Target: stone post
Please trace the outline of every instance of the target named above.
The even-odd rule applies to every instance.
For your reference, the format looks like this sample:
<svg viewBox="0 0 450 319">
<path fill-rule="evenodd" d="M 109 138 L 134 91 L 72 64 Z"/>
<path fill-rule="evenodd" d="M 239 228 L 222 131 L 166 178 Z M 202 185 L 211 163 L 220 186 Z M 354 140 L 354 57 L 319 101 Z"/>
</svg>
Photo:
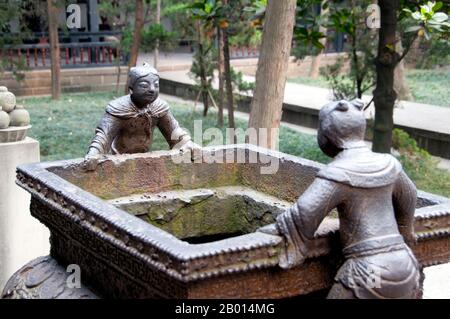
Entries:
<svg viewBox="0 0 450 319">
<path fill-rule="evenodd" d="M 16 167 L 21 164 L 35 162 L 39 162 L 39 145 L 38 141 L 27 137 L 23 141 L 7 143 L 0 143 L 0 291 L 2 290 L 10 276 L 25 264 L 36 257 L 49 254 L 49 233 L 47 228 L 42 225 L 39 221 L 30 215 L 29 207 L 30 203 L 30 194 L 15 184 L 16 176 Z"/>
</svg>

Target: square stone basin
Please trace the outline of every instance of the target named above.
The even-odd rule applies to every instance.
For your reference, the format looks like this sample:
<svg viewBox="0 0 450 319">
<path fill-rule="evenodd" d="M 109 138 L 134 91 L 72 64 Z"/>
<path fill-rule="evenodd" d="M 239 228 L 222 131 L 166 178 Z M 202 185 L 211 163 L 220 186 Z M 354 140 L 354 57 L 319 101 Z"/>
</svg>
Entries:
<svg viewBox="0 0 450 319">
<path fill-rule="evenodd" d="M 51 230 L 51 254 L 61 265 L 78 264 L 81 268 L 82 282 L 102 297 L 127 298 L 279 298 L 305 295 L 330 288 L 341 258 L 338 236 L 338 221 L 333 211 L 323 222 L 316 233 L 314 248 L 304 264 L 293 269 L 283 271 L 277 264 L 282 237 L 256 232 L 259 227 L 272 223 L 277 215 L 292 204 L 312 182 L 322 164 L 274 151 L 248 145 L 230 145 L 204 149 L 204 160 L 181 162 L 176 160 L 180 155 L 175 151 L 161 151 L 143 154 L 106 156 L 95 171 L 84 171 L 81 159 L 25 165 L 18 167 L 18 184 L 32 194 L 31 213 Z M 450 203 L 448 199 L 419 191 L 416 213 L 416 232 L 418 243 L 412 248 L 423 266 L 448 262 L 450 258 Z M 276 174 L 261 174 L 270 165 L 277 165 Z M 214 156 L 218 162 L 211 163 L 206 156 Z"/>
</svg>

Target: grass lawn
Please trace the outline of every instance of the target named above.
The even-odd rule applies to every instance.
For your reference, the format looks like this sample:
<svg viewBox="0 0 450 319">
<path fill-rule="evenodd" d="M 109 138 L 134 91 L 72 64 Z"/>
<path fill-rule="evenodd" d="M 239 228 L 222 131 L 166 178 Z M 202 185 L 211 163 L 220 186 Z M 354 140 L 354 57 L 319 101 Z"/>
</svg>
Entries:
<svg viewBox="0 0 450 319">
<path fill-rule="evenodd" d="M 108 102 L 114 98 L 113 93 L 87 93 L 85 94 L 64 94 L 59 102 L 54 102 L 48 97 L 18 98 L 18 103 L 23 104 L 30 111 L 33 126 L 28 135 L 40 141 L 41 161 L 59 160 L 84 157 L 98 123 Z M 280 151 L 324 163 L 331 161 L 320 150 L 317 144 L 315 136 L 300 133 L 285 127 L 280 128 Z M 437 170 L 428 170 L 423 177 L 417 170 L 411 175 L 419 188 L 450 197 L 450 172 L 436 169 Z M 192 133 L 194 120 L 202 120 L 203 131 L 216 125 L 216 114 L 214 111 L 205 118 L 202 117 L 200 108 L 193 114 L 191 104 L 172 104 L 171 109 L 181 126 L 187 129 Z M 151 150 L 169 149 L 159 130 L 155 130 L 155 139 Z M 237 128 L 247 129 L 247 122 L 236 118 Z M 204 141 L 205 146 L 210 141 Z"/>
<path fill-rule="evenodd" d="M 408 69 L 406 72 L 406 79 L 415 102 L 437 105 L 442 106 L 450 107 L 450 89 L 448 83 L 450 83 L 450 71 L 428 70 Z M 316 79 L 314 79 L 307 77 L 300 77 L 288 79 L 290 82 L 325 88 L 329 87 L 328 82 L 321 76 Z M 365 93 L 367 94 L 371 94 L 371 90 Z"/>
</svg>

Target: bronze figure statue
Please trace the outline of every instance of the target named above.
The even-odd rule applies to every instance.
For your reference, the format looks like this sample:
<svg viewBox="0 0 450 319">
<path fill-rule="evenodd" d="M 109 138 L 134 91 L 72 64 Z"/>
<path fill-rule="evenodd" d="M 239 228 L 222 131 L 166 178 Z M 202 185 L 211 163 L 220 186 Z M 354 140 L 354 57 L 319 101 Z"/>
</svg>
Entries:
<svg viewBox="0 0 450 319">
<path fill-rule="evenodd" d="M 199 147 L 191 141 L 190 135 L 181 128 L 171 112 L 167 103 L 159 98 L 159 76 L 157 70 L 145 62 L 144 64 L 130 69 L 128 82 L 130 94 L 123 96 L 112 101 L 107 105 L 105 113 L 96 131 L 85 158 L 85 167 L 89 170 L 95 169 L 100 154 L 117 154 L 144 153 L 150 150 L 153 139 L 153 130 L 158 127 L 171 149 L 176 148 L 189 151 Z"/>
<path fill-rule="evenodd" d="M 344 101 L 332 102 L 321 109 L 319 116 L 318 142 L 322 152 L 335 159 L 318 173 L 314 181 L 293 206 L 277 217 L 276 223 L 259 229 L 263 232 L 285 236 L 285 244 L 279 263 L 282 268 L 289 268 L 301 264 L 304 260 L 307 252 L 315 249 L 311 246 L 315 232 L 322 221 L 331 210 L 337 208 L 340 223 L 339 230 L 345 261 L 337 273 L 333 286 L 327 298 L 418 298 L 420 273 L 418 262 L 407 244 L 414 244 L 415 238 L 413 226 L 417 192 L 415 186 L 403 171 L 400 163 L 390 154 L 373 153 L 364 143 L 366 121 L 363 112 L 363 103 L 359 99 L 351 102 Z"/>
</svg>

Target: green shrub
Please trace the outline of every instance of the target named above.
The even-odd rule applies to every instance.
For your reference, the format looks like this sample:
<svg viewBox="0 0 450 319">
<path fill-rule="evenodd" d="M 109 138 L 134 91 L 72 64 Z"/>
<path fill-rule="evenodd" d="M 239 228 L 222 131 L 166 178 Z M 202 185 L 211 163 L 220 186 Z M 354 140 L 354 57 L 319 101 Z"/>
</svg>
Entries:
<svg viewBox="0 0 450 319">
<path fill-rule="evenodd" d="M 392 141 L 393 143 L 393 148 L 399 153 L 398 157 L 405 171 L 408 175 L 415 183 L 418 188 L 433 193 L 439 194 L 450 197 L 450 172 L 437 168 L 437 161 L 433 159 L 427 151 L 418 147 L 416 141 L 405 132 L 399 129 L 394 129 Z"/>
</svg>

